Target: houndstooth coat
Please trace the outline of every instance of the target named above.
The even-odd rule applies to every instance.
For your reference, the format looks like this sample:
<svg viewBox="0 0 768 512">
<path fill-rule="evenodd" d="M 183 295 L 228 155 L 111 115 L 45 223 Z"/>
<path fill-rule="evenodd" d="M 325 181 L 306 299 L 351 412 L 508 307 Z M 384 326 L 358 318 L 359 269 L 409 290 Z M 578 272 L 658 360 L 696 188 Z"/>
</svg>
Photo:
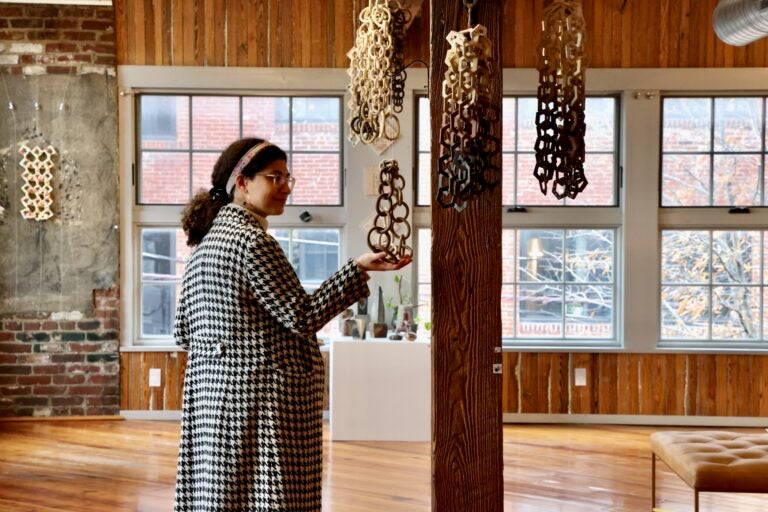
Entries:
<svg viewBox="0 0 768 512">
<path fill-rule="evenodd" d="M 351 304 L 369 294 L 364 275 L 351 260 L 308 296 L 277 241 L 264 230 L 258 217 L 233 203 L 220 210 L 209 232 L 188 260 L 173 333 L 179 345 L 189 352 L 184 388 L 181 434 L 174 510 L 178 512 L 233 511 L 317 511 L 321 509 L 323 364 L 315 335 L 316 331 Z"/>
</svg>

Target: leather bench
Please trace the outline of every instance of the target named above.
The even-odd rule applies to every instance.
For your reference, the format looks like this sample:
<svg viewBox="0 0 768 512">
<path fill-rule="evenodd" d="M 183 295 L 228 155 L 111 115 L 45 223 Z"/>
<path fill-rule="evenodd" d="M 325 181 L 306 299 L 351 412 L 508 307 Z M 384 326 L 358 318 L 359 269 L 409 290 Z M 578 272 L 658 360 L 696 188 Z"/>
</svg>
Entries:
<svg viewBox="0 0 768 512">
<path fill-rule="evenodd" d="M 694 511 L 699 512 L 699 492 L 768 493 L 768 434 L 741 433 L 718 431 L 662 431 L 651 434 L 650 438 L 652 449 L 652 507 L 656 507 L 656 456 L 660 459 L 694 490 Z"/>
</svg>

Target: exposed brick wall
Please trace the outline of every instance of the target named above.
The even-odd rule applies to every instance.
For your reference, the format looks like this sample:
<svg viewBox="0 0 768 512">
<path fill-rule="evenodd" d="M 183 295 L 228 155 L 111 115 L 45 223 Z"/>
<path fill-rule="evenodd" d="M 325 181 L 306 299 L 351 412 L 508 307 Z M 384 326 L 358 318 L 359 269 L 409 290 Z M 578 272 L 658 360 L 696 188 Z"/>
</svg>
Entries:
<svg viewBox="0 0 768 512">
<path fill-rule="evenodd" d="M 0 66 L 6 67 L 9 73 L 31 75 L 50 74 L 114 73 L 116 62 L 114 12 L 111 7 L 18 4 L 0 3 Z"/>
<path fill-rule="evenodd" d="M 177 96 L 175 102 L 166 105 L 169 117 L 173 118 L 172 128 L 163 136 L 147 134 L 141 136 L 141 149 L 149 150 L 141 155 L 140 200 L 145 203 L 166 204 L 185 204 L 189 196 L 189 153 L 178 153 L 190 149 L 190 123 L 192 130 L 191 137 L 192 159 L 191 191 L 208 190 L 211 186 L 210 179 L 213 166 L 221 151 L 240 136 L 240 108 L 239 97 L 194 96 L 191 115 L 187 96 Z M 335 205 L 340 203 L 340 163 L 338 123 L 300 122 L 294 124 L 292 135 L 287 119 L 279 119 L 277 111 L 278 103 L 271 98 L 245 98 L 243 100 L 242 120 L 244 136 L 267 138 L 288 151 L 291 136 L 294 154 L 289 166 L 297 181 L 289 204 L 324 204 Z M 327 151 L 336 153 L 306 153 L 316 151 Z"/>
<path fill-rule="evenodd" d="M 119 412 L 119 356 L 118 291 L 111 288 L 93 291 L 93 307 L 69 306 L 73 311 L 68 311 L 67 300 L 61 307 L 64 311 L 45 309 L 39 312 L 20 309 L 0 315 L 0 416 L 40 416 L 111 415 Z M 116 64 L 114 12 L 111 7 L 33 4 L 12 4 L 0 2 L 0 73 L 14 75 L 40 75 L 47 79 L 57 79 L 53 75 L 115 74 Z M 20 104 L 16 120 L 21 131 L 27 120 Z M 47 121 L 43 118 L 41 131 L 49 135 Z M 76 155 L 78 148 L 69 148 Z"/>
<path fill-rule="evenodd" d="M 93 317 L 76 317 L 63 313 L 20 314 L 3 316 L 0 321 L 0 416 L 44 416 L 113 415 L 119 413 L 119 324 L 118 289 L 95 290 L 93 294 Z"/>
</svg>

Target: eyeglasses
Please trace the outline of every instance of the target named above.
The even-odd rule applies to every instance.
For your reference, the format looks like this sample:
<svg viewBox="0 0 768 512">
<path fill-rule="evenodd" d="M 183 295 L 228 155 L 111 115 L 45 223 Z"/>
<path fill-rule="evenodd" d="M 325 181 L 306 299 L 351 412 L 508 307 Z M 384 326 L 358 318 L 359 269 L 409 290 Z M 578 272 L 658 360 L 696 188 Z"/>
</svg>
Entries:
<svg viewBox="0 0 768 512">
<path fill-rule="evenodd" d="M 276 187 L 281 187 L 287 184 L 290 189 L 294 187 L 296 179 L 289 174 L 288 175 L 280 174 L 265 174 L 260 176 L 270 179 Z"/>
</svg>

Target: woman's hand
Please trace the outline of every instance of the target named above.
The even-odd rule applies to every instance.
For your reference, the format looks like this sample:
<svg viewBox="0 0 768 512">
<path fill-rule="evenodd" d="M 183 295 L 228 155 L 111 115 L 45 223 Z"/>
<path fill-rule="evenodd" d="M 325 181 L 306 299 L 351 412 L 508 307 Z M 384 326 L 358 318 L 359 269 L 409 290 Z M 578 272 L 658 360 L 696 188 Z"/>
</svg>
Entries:
<svg viewBox="0 0 768 512">
<path fill-rule="evenodd" d="M 412 257 L 406 257 L 401 259 L 396 263 L 392 263 L 388 262 L 383 259 L 387 253 L 385 252 L 374 253 L 370 252 L 360 255 L 355 261 L 360 269 L 363 271 L 386 271 L 399 270 L 412 262 Z"/>
</svg>

